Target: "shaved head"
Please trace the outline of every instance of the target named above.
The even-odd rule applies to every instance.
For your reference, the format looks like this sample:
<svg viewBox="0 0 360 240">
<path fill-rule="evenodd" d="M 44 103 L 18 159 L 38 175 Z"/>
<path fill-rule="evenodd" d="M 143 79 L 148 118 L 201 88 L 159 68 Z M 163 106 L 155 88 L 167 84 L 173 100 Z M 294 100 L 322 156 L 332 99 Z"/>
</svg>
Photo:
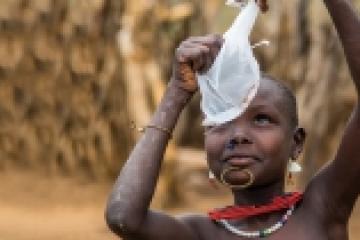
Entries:
<svg viewBox="0 0 360 240">
<path fill-rule="evenodd" d="M 279 93 L 280 98 L 281 106 L 287 114 L 288 115 L 289 123 L 291 128 L 295 128 L 299 125 L 298 124 L 297 101 L 295 96 L 288 86 L 287 86 L 282 82 L 268 75 L 263 74 L 261 78 L 260 87 L 261 88 L 275 88 L 274 91 L 278 91 Z"/>
</svg>

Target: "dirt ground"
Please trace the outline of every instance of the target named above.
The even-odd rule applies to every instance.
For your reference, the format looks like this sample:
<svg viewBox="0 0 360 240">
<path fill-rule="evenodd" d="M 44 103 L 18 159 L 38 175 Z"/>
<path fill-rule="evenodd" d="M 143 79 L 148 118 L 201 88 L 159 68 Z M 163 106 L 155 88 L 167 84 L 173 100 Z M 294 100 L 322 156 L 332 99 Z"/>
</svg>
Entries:
<svg viewBox="0 0 360 240">
<path fill-rule="evenodd" d="M 119 239 L 109 232 L 105 225 L 103 214 L 104 207 L 108 193 L 110 189 L 109 184 L 105 183 L 101 183 L 93 184 L 78 180 L 56 177 L 39 177 L 32 174 L 26 174 L 0 173 L 0 240 L 86 240 L 105 240 Z M 357 207 L 350 225 L 351 240 L 360 239 L 360 207 Z M 202 210 L 216 204 L 216 199 L 200 206 L 193 206 L 192 209 L 188 208 L 184 211 Z M 174 212 L 179 212 L 184 210 L 184 208 L 171 210 Z"/>
</svg>

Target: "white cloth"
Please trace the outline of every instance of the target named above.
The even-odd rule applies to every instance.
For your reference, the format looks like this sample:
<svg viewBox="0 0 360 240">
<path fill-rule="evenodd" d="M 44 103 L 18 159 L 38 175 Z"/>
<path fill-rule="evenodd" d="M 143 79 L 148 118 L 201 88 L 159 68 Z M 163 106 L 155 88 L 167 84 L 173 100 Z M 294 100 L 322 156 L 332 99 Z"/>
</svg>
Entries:
<svg viewBox="0 0 360 240">
<path fill-rule="evenodd" d="M 202 97 L 201 108 L 204 114 L 205 118 L 203 122 L 203 126 L 219 125 L 232 120 L 241 115 L 248 106 L 256 94 L 260 80 L 260 70 L 257 62 L 253 54 L 252 48 L 249 41 L 249 36 L 259 12 L 259 7 L 254 0 L 250 0 L 248 4 L 243 8 L 228 31 L 224 35 L 224 43 L 214 63 L 207 73 L 203 74 L 198 74 L 198 79 L 200 90 Z"/>
<path fill-rule="evenodd" d="M 241 8 L 245 7 L 249 0 L 227 0 L 226 2 L 226 6 L 227 5 L 235 7 L 239 7 Z"/>
</svg>

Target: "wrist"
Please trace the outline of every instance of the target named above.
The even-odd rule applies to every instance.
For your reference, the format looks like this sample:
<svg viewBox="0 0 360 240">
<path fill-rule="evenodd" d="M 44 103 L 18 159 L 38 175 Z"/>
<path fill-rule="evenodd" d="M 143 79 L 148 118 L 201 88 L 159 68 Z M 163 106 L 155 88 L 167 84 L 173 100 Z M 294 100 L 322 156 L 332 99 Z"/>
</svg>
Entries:
<svg viewBox="0 0 360 240">
<path fill-rule="evenodd" d="M 175 125 L 180 114 L 190 100 L 193 95 L 193 93 L 187 91 L 178 86 L 171 81 L 170 81 L 165 92 L 164 96 L 161 101 L 155 113 L 153 118 L 150 122 L 150 125 L 154 127 L 151 128 L 156 128 L 161 129 L 167 132 L 171 132 Z"/>
<path fill-rule="evenodd" d="M 183 87 L 178 84 L 177 84 L 176 80 L 175 80 L 172 78 L 169 83 L 167 87 L 167 91 L 171 97 L 181 101 L 189 101 L 196 92 L 197 91 L 192 91 L 184 89 Z"/>
</svg>

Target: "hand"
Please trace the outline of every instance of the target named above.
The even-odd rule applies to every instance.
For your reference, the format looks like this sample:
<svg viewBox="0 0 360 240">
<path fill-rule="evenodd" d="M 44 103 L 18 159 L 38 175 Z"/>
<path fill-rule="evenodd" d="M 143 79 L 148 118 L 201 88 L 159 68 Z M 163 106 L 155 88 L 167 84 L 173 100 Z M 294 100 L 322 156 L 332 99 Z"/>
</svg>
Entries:
<svg viewBox="0 0 360 240">
<path fill-rule="evenodd" d="M 173 80 L 175 85 L 189 92 L 193 93 L 197 91 L 198 85 L 196 76 L 196 72 L 200 73 L 204 73 L 209 70 L 216 58 L 222 46 L 223 42 L 223 38 L 219 35 L 207 35 L 209 36 L 195 37 L 191 37 L 181 43 L 179 47 L 177 48 L 175 56 L 175 60 L 173 70 Z"/>
</svg>

